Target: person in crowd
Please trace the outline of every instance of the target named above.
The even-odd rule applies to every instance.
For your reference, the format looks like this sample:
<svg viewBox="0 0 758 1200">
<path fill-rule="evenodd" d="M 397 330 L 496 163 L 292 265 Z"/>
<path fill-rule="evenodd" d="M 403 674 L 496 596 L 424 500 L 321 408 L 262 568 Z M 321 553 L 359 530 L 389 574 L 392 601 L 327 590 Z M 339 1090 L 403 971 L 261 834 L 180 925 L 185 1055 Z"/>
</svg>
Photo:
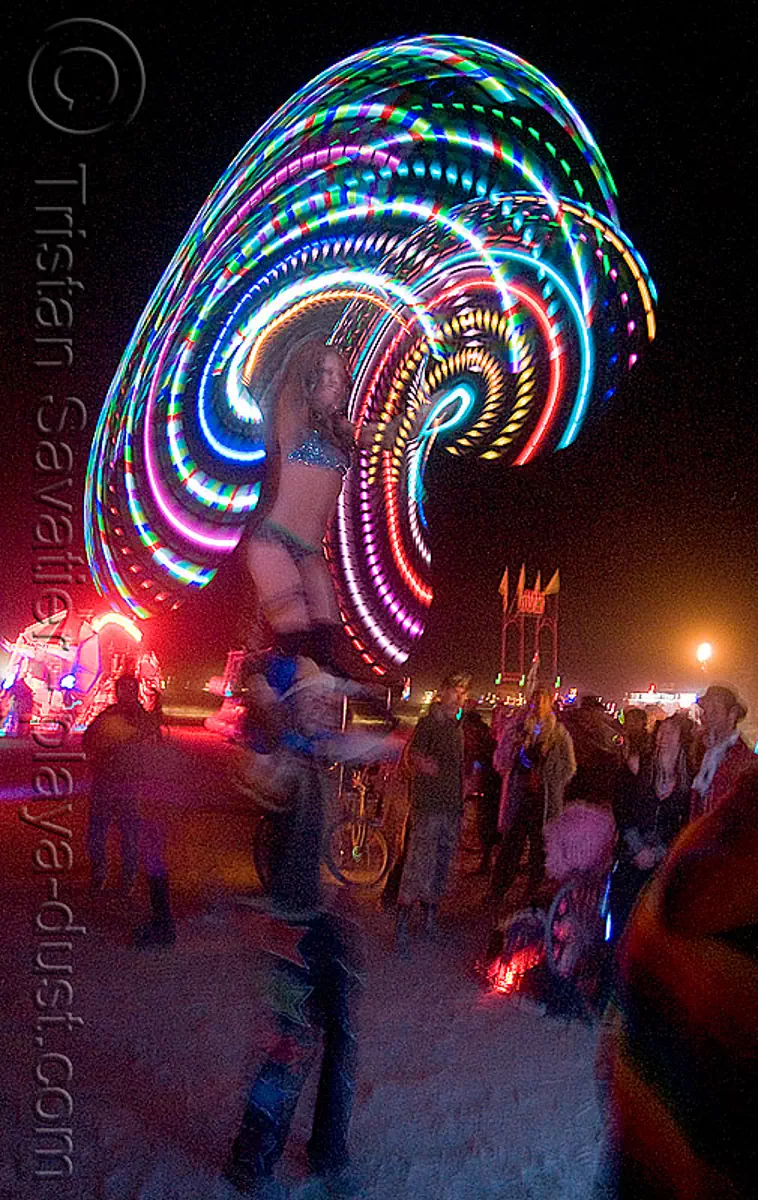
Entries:
<svg viewBox="0 0 758 1200">
<path fill-rule="evenodd" d="M 501 734 L 504 728 L 512 718 L 513 714 L 513 707 L 498 700 L 492 714 L 490 728 L 490 732 L 496 747 L 499 743 Z"/>
<path fill-rule="evenodd" d="M 396 925 L 396 944 L 403 954 L 410 948 L 409 920 L 412 907 L 417 903 L 421 905 L 423 931 L 431 936 L 435 932 L 437 908 L 445 889 L 457 841 L 463 804 L 464 741 L 459 716 L 468 688 L 468 678 L 461 675 L 448 675 L 441 683 L 437 697 L 428 714 L 417 723 L 408 752 L 413 771 L 411 798 L 405 860 L 399 891 Z"/>
<path fill-rule="evenodd" d="M 621 942 L 615 997 L 606 1012 L 599 1043 L 597 1071 L 607 1110 L 607 1137 L 593 1193 L 594 1200 L 740 1200 L 754 1197 L 758 1168 L 758 1145 L 752 1119 L 758 1087 L 758 768 L 742 771 L 731 791 L 701 819 L 687 825 L 640 899 Z"/>
<path fill-rule="evenodd" d="M 699 701 L 702 717 L 703 738 L 702 743 L 703 756 L 697 773 L 692 784 L 691 807 L 690 815 L 692 820 L 718 807 L 742 773 L 755 762 L 753 754 L 740 736 L 738 726 L 747 714 L 747 708 L 731 687 L 715 685 L 709 687 Z"/>
<path fill-rule="evenodd" d="M 577 769 L 571 735 L 553 711 L 553 693 L 545 687 L 538 687 L 533 693 L 525 717 L 504 725 L 494 764 L 504 777 L 498 824 L 502 837 L 490 880 L 490 903 L 497 911 L 504 896 L 515 880 L 527 840 L 529 844 L 528 888 L 530 897 L 534 897 L 542 881 L 544 870 L 543 828 L 546 823 L 559 815 L 563 808 L 565 788 Z"/>
<path fill-rule="evenodd" d="M 664 843 L 668 845 L 681 830 L 689 819 L 691 785 L 694 774 L 695 725 L 685 710 L 680 710 L 659 723 L 655 734 L 654 787 L 660 805 L 658 825 Z"/>
<path fill-rule="evenodd" d="M 251 939 L 262 953 L 264 994 L 271 1018 L 264 1058 L 249 1088 L 241 1124 L 224 1171 L 225 1179 L 241 1194 L 267 1200 L 284 1195 L 273 1172 L 284 1151 L 298 1099 L 324 1042 L 313 1124 L 307 1155 L 312 1175 L 307 1195 L 318 1198 L 359 1196 L 347 1149 L 355 1085 L 356 1055 L 356 1006 L 363 975 L 363 954 L 355 924 L 325 908 L 320 879 L 321 846 L 326 802 L 324 771 L 318 749 L 325 736 L 332 740 L 336 718 L 326 712 L 326 729 L 318 725 L 325 713 L 323 696 L 318 698 L 319 674 L 311 660 L 278 658 L 271 663 L 256 692 L 254 717 L 247 723 L 255 776 L 266 789 L 286 825 L 286 836 L 277 840 L 271 865 L 271 887 L 265 909 L 252 913 Z"/>
<path fill-rule="evenodd" d="M 477 824 L 479 837 L 482 847 L 482 857 L 477 873 L 489 874 L 491 857 L 497 840 L 497 822 L 501 781 L 493 765 L 493 757 L 496 745 L 490 729 L 479 712 L 476 699 L 472 697 L 465 701 L 461 721 L 464 740 L 464 797 L 472 797 L 477 806 Z"/>
<path fill-rule="evenodd" d="M 115 682 L 116 702 L 104 710 L 85 731 L 82 742 L 91 770 L 90 810 L 86 843 L 92 872 L 91 888 L 94 893 L 102 892 L 108 872 L 107 841 L 111 825 L 116 823 L 120 833 L 122 894 L 129 894 L 134 887 L 141 859 L 147 874 L 152 918 L 136 932 L 136 944 L 141 947 L 172 945 L 177 937 L 170 904 L 169 881 L 165 852 L 166 830 L 166 809 L 181 788 L 182 769 L 172 751 L 163 744 L 158 713 L 147 713 L 139 701 L 139 683 L 133 675 L 123 675 Z"/>
<path fill-rule="evenodd" d="M 660 704 L 648 704 L 643 708 L 646 715 L 647 732 L 654 736 L 661 723 L 665 720 L 667 715 L 665 710 Z"/>
<path fill-rule="evenodd" d="M 610 941 L 613 946 L 617 944 L 638 894 L 666 853 L 666 845 L 659 831 L 660 804 L 654 786 L 654 738 L 648 731 L 645 710 L 632 707 L 624 712 L 622 764 L 616 776 L 613 812 L 618 832 L 617 864 L 612 876 L 610 897 L 611 931 Z"/>
<path fill-rule="evenodd" d="M 87 757 L 92 779 L 87 845 L 92 874 L 92 891 L 102 891 L 108 871 L 107 840 L 111 824 L 115 822 L 119 828 L 121 843 L 121 879 L 123 891 L 129 892 L 134 886 L 138 869 L 138 814 L 130 802 L 130 790 L 120 749 L 132 742 L 143 743 L 160 737 L 160 728 L 139 702 L 139 686 L 135 676 L 123 675 L 115 683 L 116 702 L 100 713 L 84 732 L 82 745 Z"/>
<path fill-rule="evenodd" d="M 576 772 L 568 787 L 566 798 L 567 802 L 579 801 L 611 808 L 615 791 L 615 776 L 621 764 L 621 740 L 600 699 L 591 695 L 586 695 L 581 698 L 579 708 L 567 710 L 562 717 L 571 735 L 576 759 Z"/>
<path fill-rule="evenodd" d="M 16 722 L 16 737 L 22 739 L 29 738 L 31 731 L 31 723 L 34 707 L 34 694 L 26 680 L 19 676 L 15 681 L 10 689 L 10 693 L 13 699 Z"/>
</svg>

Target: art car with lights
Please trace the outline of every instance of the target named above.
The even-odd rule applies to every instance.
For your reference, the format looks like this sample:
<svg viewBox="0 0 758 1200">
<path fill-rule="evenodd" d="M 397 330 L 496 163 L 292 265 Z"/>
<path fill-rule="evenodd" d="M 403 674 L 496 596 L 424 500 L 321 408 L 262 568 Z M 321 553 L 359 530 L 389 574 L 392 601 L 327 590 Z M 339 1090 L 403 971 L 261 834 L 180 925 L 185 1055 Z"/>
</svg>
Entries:
<svg viewBox="0 0 758 1200">
<path fill-rule="evenodd" d="M 97 616 L 68 613 L 64 618 L 33 623 L 22 630 L 13 642 L 2 638 L 2 647 L 9 656 L 0 684 L 0 737 L 24 736 L 32 725 L 64 713 L 74 715 L 74 730 L 83 730 L 106 707 L 115 701 L 115 682 L 123 673 L 135 674 L 139 682 L 141 703 L 150 712 L 159 704 L 163 681 L 159 662 L 154 650 L 143 648 L 143 633 L 131 619 L 121 614 L 107 612 Z"/>
</svg>

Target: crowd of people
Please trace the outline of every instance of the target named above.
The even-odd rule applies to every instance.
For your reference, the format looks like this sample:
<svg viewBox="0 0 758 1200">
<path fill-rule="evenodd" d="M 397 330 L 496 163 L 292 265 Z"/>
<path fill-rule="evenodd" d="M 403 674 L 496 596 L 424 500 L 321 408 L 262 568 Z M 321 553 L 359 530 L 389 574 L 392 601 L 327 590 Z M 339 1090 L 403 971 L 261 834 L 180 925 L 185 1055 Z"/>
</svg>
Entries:
<svg viewBox="0 0 758 1200">
<path fill-rule="evenodd" d="M 409 807 L 395 874 L 395 946 L 400 955 L 410 954 L 415 936 L 435 937 L 439 904 L 448 888 L 465 803 L 475 805 L 481 852 L 476 872 L 485 878 L 490 955 L 498 954 L 498 924 L 525 857 L 527 900 L 536 901 L 545 878 L 545 830 L 565 810 L 588 805 L 611 815 L 616 827 L 615 867 L 611 876 L 610 952 L 616 952 L 603 1033 L 600 1072 L 610 1123 L 595 1196 L 741 1196 L 742 1177 L 755 1156 L 750 1144 L 712 1137 L 752 1087 L 757 1023 L 743 1046 L 738 1038 L 753 1010 L 742 1003 L 755 963 L 758 777 L 754 756 L 738 733 L 746 707 L 731 688 L 711 686 L 699 700 L 700 724 L 683 711 L 661 720 L 639 708 L 627 708 L 621 722 L 611 719 L 596 698 L 586 696 L 575 710 L 555 711 L 553 693 L 539 686 L 521 710 L 496 709 L 489 725 L 468 695 L 469 678 L 455 673 L 444 678 L 429 711 L 418 720 L 399 764 L 409 781 Z M 327 800 L 324 767 L 339 750 L 338 719 L 325 708 L 322 674 L 309 659 L 273 654 L 258 684 L 248 739 L 251 778 L 265 803 L 286 815 L 288 834 L 274 859 L 266 915 L 267 990 L 274 1034 L 253 1082 L 225 1175 L 242 1195 L 279 1196 L 273 1170 L 283 1150 L 298 1098 L 323 1040 L 324 1046 L 309 1159 L 322 1196 L 353 1195 L 347 1137 L 355 1082 L 354 1008 L 362 977 L 359 930 L 324 904 L 319 867 Z M 144 712 L 133 677 L 118 680 L 116 702 L 95 720 L 83 737 L 93 777 L 87 842 L 93 893 L 102 891 L 107 873 L 106 842 L 112 824 L 120 829 L 121 891 L 131 892 L 141 864 L 148 880 L 152 916 L 135 934 L 138 947 L 171 946 L 175 940 L 165 850 L 165 808 L 181 789 L 182 774 L 162 734 L 160 714 Z M 658 1157 L 662 1128 L 677 1147 L 676 1169 L 693 1182 L 690 1190 L 657 1188 L 649 1163 Z M 735 1180 L 732 1190 L 707 1190 L 724 1170 Z M 704 1080 L 717 1066 L 716 1094 Z M 726 1053 L 736 1090 L 719 1058 Z"/>
<path fill-rule="evenodd" d="M 545 832 L 560 813 L 595 807 L 615 825 L 614 865 L 610 878 L 608 940 L 598 995 L 604 1014 L 597 1069 L 607 1126 L 592 1200 L 704 1200 L 755 1195 L 758 1163 L 755 1141 L 744 1120 L 758 1093 L 758 886 L 758 765 L 739 729 L 747 709 L 732 687 L 710 686 L 699 700 L 699 723 L 683 710 L 664 718 L 636 707 L 627 708 L 620 722 L 610 718 L 597 698 L 585 697 L 577 709 L 554 713 L 552 693 L 539 687 L 522 713 L 495 712 L 490 729 L 466 702 L 457 733 L 453 711 L 462 698 L 453 676 L 442 683 L 436 708 L 419 721 L 408 750 L 413 772 L 406 864 L 401 881 L 396 940 L 400 951 L 408 953 L 409 902 L 420 901 L 423 933 L 431 932 L 451 857 L 450 840 L 468 793 L 480 807 L 482 868 L 488 875 L 492 926 L 486 955 L 494 958 L 503 947 L 497 921 L 528 844 L 527 897 L 537 898 L 545 873 Z"/>
<path fill-rule="evenodd" d="M 447 879 L 457 827 L 467 798 L 476 804 L 482 855 L 479 870 L 489 878 L 488 898 L 494 925 L 527 853 L 527 902 L 537 897 L 545 879 L 544 831 L 570 804 L 596 806 L 612 815 L 617 831 L 616 868 L 612 874 L 611 941 L 618 943 L 637 896 L 687 822 L 719 806 L 742 772 L 756 760 L 738 732 L 747 710 L 736 694 L 727 687 L 711 686 L 701 698 L 699 725 L 683 709 L 667 717 L 635 707 L 627 708 L 620 719 L 611 718 L 598 698 L 586 695 L 578 705 L 555 711 L 554 693 L 538 686 L 522 710 L 496 707 L 489 726 L 465 694 L 466 680 L 458 675 L 444 680 L 429 713 L 418 722 L 407 752 L 412 775 L 410 810 L 404 853 L 405 867 L 399 889 L 398 943 L 407 950 L 410 905 L 420 903 L 423 929 L 430 929 Z"/>
</svg>

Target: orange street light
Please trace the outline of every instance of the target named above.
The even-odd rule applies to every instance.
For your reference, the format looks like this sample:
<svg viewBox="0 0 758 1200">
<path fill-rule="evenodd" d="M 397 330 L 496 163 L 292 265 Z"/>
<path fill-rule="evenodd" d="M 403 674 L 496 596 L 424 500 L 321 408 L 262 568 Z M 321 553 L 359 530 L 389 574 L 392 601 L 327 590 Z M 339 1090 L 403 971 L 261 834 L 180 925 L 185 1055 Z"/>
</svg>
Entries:
<svg viewBox="0 0 758 1200">
<path fill-rule="evenodd" d="M 704 642 L 697 646 L 696 655 L 698 661 L 701 665 L 701 669 L 705 672 L 706 664 L 709 662 L 713 655 L 713 648 L 711 644 L 707 642 Z"/>
</svg>

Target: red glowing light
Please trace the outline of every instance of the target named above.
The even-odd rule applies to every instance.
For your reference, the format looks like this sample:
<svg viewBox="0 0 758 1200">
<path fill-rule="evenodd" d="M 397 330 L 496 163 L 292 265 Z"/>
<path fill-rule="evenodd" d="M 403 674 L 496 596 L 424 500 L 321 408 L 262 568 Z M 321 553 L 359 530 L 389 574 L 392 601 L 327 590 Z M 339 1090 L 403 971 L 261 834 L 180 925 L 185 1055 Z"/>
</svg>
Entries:
<svg viewBox="0 0 758 1200">
<path fill-rule="evenodd" d="M 544 947 L 538 946 L 527 946 L 515 952 L 507 962 L 500 958 L 496 959 L 487 972 L 488 980 L 493 990 L 501 994 L 509 995 L 520 990 L 527 972 L 537 966 L 544 956 Z"/>
</svg>

